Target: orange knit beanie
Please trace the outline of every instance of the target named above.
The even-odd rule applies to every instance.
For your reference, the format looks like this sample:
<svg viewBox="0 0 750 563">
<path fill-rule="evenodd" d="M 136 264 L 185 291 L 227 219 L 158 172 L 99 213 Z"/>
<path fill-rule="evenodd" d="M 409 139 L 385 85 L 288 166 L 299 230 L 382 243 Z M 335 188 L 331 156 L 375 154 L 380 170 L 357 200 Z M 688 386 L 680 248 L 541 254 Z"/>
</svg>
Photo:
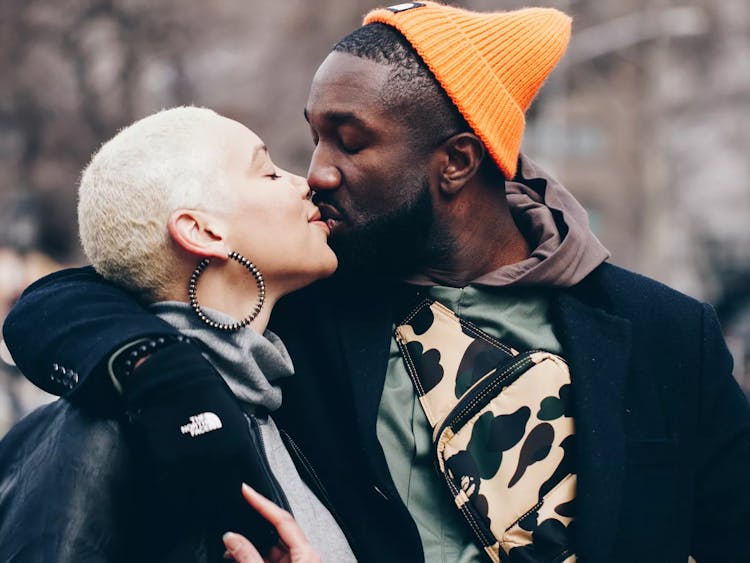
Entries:
<svg viewBox="0 0 750 563">
<path fill-rule="evenodd" d="M 428 1 L 407 3 L 372 11 L 365 16 L 363 24 L 380 22 L 395 28 L 406 38 L 426 64 L 473 130 L 482 140 L 493 158 L 508 179 L 514 177 L 525 124 L 524 114 L 543 82 L 565 52 L 570 36 L 571 18 L 556 9 L 530 8 L 505 12 L 483 13 L 473 12 Z"/>
</svg>

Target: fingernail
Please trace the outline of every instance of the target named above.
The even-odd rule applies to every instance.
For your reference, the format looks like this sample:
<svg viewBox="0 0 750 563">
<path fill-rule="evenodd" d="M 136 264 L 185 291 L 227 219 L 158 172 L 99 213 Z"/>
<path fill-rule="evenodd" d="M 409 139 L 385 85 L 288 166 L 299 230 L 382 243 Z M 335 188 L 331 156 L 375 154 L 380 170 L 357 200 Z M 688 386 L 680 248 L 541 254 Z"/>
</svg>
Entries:
<svg viewBox="0 0 750 563">
<path fill-rule="evenodd" d="M 242 485 L 242 489 L 243 491 L 255 494 L 257 494 L 255 490 L 247 484 L 243 482 Z"/>
<path fill-rule="evenodd" d="M 226 532 L 222 538 L 226 548 L 232 553 L 236 551 L 240 547 L 239 543 L 239 535 L 233 532 Z"/>
</svg>

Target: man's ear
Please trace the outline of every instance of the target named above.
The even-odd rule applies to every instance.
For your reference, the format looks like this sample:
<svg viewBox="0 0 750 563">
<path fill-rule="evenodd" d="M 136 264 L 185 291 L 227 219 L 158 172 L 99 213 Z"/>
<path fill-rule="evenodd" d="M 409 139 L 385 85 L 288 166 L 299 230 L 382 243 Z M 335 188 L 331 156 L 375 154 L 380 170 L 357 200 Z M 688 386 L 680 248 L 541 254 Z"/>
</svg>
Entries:
<svg viewBox="0 0 750 563">
<path fill-rule="evenodd" d="M 225 239 L 221 222 L 210 214 L 203 211 L 188 209 L 179 209 L 172 212 L 168 221 L 168 231 L 177 245 L 186 251 L 197 256 L 226 258 L 229 251 L 226 246 Z"/>
<path fill-rule="evenodd" d="M 441 150 L 442 154 L 440 174 L 440 190 L 447 195 L 455 195 L 465 186 L 467 182 L 477 175 L 486 153 L 485 147 L 481 141 L 475 134 L 468 132 L 462 132 L 451 137 L 444 142 Z"/>
</svg>

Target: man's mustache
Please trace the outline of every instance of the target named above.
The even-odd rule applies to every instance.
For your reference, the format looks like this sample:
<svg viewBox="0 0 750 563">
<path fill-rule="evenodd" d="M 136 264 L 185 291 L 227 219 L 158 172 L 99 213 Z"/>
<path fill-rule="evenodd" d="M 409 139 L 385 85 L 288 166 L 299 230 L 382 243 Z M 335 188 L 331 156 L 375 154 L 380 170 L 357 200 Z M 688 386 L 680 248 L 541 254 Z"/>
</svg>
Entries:
<svg viewBox="0 0 750 563">
<path fill-rule="evenodd" d="M 312 200 L 315 205 L 320 209 L 321 215 L 324 220 L 330 219 L 341 220 L 345 218 L 345 214 L 329 194 L 321 194 L 320 192 L 316 192 L 313 196 Z"/>
</svg>

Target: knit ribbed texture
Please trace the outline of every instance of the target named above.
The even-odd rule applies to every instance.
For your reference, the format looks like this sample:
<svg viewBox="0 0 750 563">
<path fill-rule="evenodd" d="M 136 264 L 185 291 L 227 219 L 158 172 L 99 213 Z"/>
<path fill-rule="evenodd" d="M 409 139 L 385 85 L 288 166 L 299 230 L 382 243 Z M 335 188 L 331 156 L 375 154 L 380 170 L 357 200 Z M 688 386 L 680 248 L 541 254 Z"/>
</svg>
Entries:
<svg viewBox="0 0 750 563">
<path fill-rule="evenodd" d="M 490 154 L 508 179 L 514 178 L 525 124 L 524 114 L 546 78 L 565 52 L 570 38 L 571 18 L 558 10 L 543 8 L 528 8 L 514 11 L 486 13 L 473 12 L 432 2 L 420 2 L 421 6 L 397 12 L 386 9 L 376 9 L 365 16 L 363 24 L 379 22 L 395 27 L 410 43 L 431 71 L 473 130 L 485 144 Z"/>
</svg>

